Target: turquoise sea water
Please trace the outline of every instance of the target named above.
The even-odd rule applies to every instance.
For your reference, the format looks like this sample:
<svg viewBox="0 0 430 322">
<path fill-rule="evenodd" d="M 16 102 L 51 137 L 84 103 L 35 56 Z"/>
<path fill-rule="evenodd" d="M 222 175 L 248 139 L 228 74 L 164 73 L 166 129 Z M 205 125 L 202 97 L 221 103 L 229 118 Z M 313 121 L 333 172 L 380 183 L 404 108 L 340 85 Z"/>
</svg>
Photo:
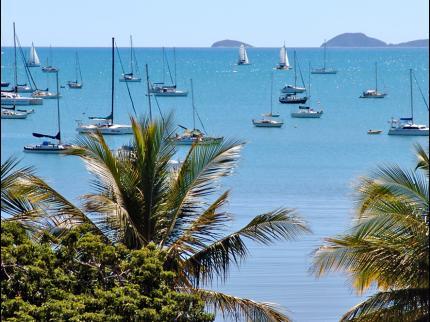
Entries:
<svg viewBox="0 0 430 322">
<path fill-rule="evenodd" d="M 222 189 L 231 189 L 229 211 L 235 215 L 232 231 L 246 224 L 254 215 L 280 207 L 293 207 L 311 226 L 314 234 L 289 242 L 278 242 L 272 247 L 249 244 L 251 255 L 238 269 L 233 269 L 226 284 L 214 283 L 213 287 L 228 293 L 261 301 L 275 302 L 287 309 L 288 315 L 296 321 L 337 321 L 346 310 L 365 298 L 356 296 L 344 275 L 336 274 L 317 280 L 308 272 L 312 253 L 322 242 L 323 238 L 343 232 L 350 224 L 353 214 L 353 184 L 357 177 L 365 174 L 378 164 L 395 163 L 408 167 L 414 166 L 413 145 L 416 141 L 426 145 L 427 138 L 387 136 L 390 117 L 409 116 L 409 68 L 413 68 L 423 91 L 428 97 L 428 49 L 329 49 L 327 66 L 338 68 L 338 75 L 312 75 L 312 105 L 319 101 L 324 113 L 321 119 L 292 119 L 289 112 L 297 106 L 278 104 L 279 88 L 293 80 L 294 71 L 274 71 L 273 111 L 279 112 L 285 123 L 283 128 L 277 129 L 254 128 L 251 121 L 270 109 L 270 74 L 277 63 L 279 48 L 252 48 L 248 50 L 251 66 L 235 66 L 238 49 L 176 48 L 178 88 L 190 90 L 189 79 L 193 78 L 195 93 L 195 104 L 209 134 L 241 139 L 247 142 L 237 169 L 232 177 L 222 181 Z M 22 159 L 24 164 L 34 165 L 40 175 L 66 196 L 77 203 L 78 196 L 88 192 L 90 176 L 79 159 L 65 156 L 29 154 L 22 153 L 23 145 L 40 142 L 31 136 L 32 131 L 56 134 L 56 100 L 45 100 L 43 106 L 35 106 L 36 112 L 24 120 L 1 120 L 1 161 L 13 154 Z M 73 141 L 76 136 L 75 121 L 91 115 L 106 116 L 110 110 L 110 48 L 78 48 L 84 83 L 83 90 L 61 89 L 63 97 L 60 102 L 63 137 L 65 141 Z M 173 110 L 178 124 L 192 126 L 191 96 L 184 98 L 158 98 L 163 114 Z M 149 65 L 151 81 L 163 80 L 161 48 L 135 48 L 142 79 L 145 62 Z M 61 69 L 59 74 L 62 84 L 74 79 L 74 48 L 53 48 L 53 64 Z M 133 112 L 125 84 L 116 81 L 116 122 L 125 123 Z M 307 84 L 308 61 L 315 67 L 322 66 L 322 50 L 317 48 L 297 49 L 297 55 Z M 385 99 L 369 100 L 357 98 L 363 90 L 374 87 L 374 63 L 378 62 L 380 88 L 389 93 Z M 138 114 L 147 113 L 146 82 L 129 84 Z M 428 112 L 416 87 L 414 93 L 416 123 L 428 124 Z M 2 81 L 12 81 L 12 48 L 3 48 L 2 68 Z M 55 76 L 44 74 L 37 68 L 31 70 L 39 87 L 55 90 Z M 128 142 L 127 136 L 106 137 L 111 146 L 119 146 Z M 129 49 L 123 47 L 120 51 L 123 64 L 128 66 Z M 37 48 L 39 55 L 44 63 L 49 53 L 49 48 Z M 385 130 L 381 135 L 367 135 L 368 128 Z M 25 82 L 23 66 L 19 64 L 19 82 Z M 121 67 L 117 59 L 116 76 L 120 77 Z M 292 50 L 287 49 L 292 63 Z M 185 148 L 180 148 L 179 155 L 185 153 Z M 172 52 L 167 51 L 172 64 Z"/>
</svg>

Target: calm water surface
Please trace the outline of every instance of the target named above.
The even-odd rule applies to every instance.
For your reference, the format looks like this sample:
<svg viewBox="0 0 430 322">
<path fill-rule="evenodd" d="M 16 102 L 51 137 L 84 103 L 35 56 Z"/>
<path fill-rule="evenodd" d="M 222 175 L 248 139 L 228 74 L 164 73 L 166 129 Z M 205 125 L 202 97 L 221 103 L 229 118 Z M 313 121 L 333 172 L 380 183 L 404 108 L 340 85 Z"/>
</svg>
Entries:
<svg viewBox="0 0 430 322">
<path fill-rule="evenodd" d="M 350 225 L 353 212 L 353 184 L 357 177 L 365 174 L 377 164 L 394 163 L 409 167 L 413 166 L 413 143 L 418 142 L 425 144 L 427 138 L 387 136 L 390 117 L 409 116 L 409 68 L 413 68 L 424 93 L 428 93 L 428 49 L 329 49 L 327 66 L 338 68 L 338 75 L 312 75 L 312 105 L 319 103 L 325 114 L 319 119 L 292 119 L 289 112 L 296 107 L 278 103 L 279 90 L 284 84 L 293 82 L 294 71 L 274 71 L 274 88 L 273 93 L 274 111 L 279 112 L 285 123 L 282 129 L 253 128 L 251 120 L 270 110 L 270 74 L 278 59 L 278 48 L 248 49 L 251 66 L 235 66 L 237 49 L 176 49 L 178 88 L 189 89 L 189 79 L 193 78 L 195 93 L 195 104 L 209 134 L 241 139 L 247 142 L 234 175 L 223 182 L 222 189 L 232 189 L 229 211 L 235 215 L 231 231 L 248 223 L 254 215 L 280 207 L 293 207 L 311 226 L 314 234 L 289 242 L 278 242 L 271 248 L 249 243 L 251 255 L 238 269 L 232 269 L 227 283 L 211 285 L 224 292 L 261 301 L 275 302 L 286 308 L 290 317 L 297 321 L 337 321 L 344 312 L 370 294 L 360 297 L 355 295 L 345 276 L 334 274 L 318 280 L 309 273 L 311 254 L 321 243 L 323 238 L 341 233 Z M 1 120 L 1 161 L 13 154 L 22 159 L 24 164 L 34 165 L 40 174 L 64 195 L 78 203 L 78 196 L 88 192 L 90 176 L 79 159 L 65 156 L 26 154 L 22 152 L 24 144 L 35 143 L 39 140 L 31 136 L 32 131 L 56 134 L 56 100 L 45 100 L 43 106 L 35 106 L 36 112 L 24 120 Z M 61 116 L 64 141 L 72 141 L 76 138 L 75 121 L 92 115 L 107 116 L 110 110 L 110 48 L 78 48 L 85 87 L 81 90 L 62 89 Z M 173 110 L 178 124 L 192 126 L 191 97 L 181 98 L 158 98 L 159 107 L 165 114 Z M 142 78 L 145 62 L 149 65 L 150 79 L 154 81 L 163 81 L 161 48 L 137 48 L 136 53 Z M 74 79 L 74 48 L 53 48 L 53 64 L 60 67 L 60 77 L 62 84 Z M 127 122 L 133 111 L 124 83 L 116 82 L 116 122 Z M 306 83 L 308 82 L 308 62 L 314 67 L 322 66 L 322 49 L 297 49 L 297 54 Z M 384 100 L 364 100 L 357 98 L 363 90 L 374 87 L 374 64 L 378 62 L 380 88 L 389 94 Z M 147 113 L 146 82 L 129 84 L 137 114 Z M 3 48 L 2 68 L 2 80 L 12 81 L 12 48 Z M 37 68 L 32 70 L 38 87 L 55 90 L 55 76 L 44 74 Z M 428 123 L 428 112 L 415 86 L 415 117 L 417 123 Z M 129 142 L 127 136 L 106 138 L 113 147 Z M 123 47 L 120 51 L 123 64 L 129 66 L 128 49 Z M 37 48 L 43 63 L 49 54 L 48 48 Z M 366 133 L 368 129 L 382 129 L 384 134 L 371 136 Z M 25 82 L 24 69 L 19 63 L 19 82 Z M 121 74 L 121 65 L 117 59 L 116 76 Z M 173 72 L 172 51 L 167 51 Z M 166 66 L 164 77 L 167 83 L 169 79 Z M 292 62 L 292 48 L 287 51 Z M 184 155 L 185 149 L 181 148 L 178 155 Z M 155 105 L 153 113 L 159 113 Z"/>
</svg>

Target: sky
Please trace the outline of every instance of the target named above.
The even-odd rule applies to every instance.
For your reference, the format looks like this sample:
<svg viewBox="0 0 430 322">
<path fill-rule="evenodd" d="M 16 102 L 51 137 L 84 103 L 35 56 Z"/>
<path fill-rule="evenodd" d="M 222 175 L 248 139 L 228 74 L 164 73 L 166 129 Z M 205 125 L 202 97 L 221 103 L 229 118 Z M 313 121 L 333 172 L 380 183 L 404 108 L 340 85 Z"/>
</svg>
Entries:
<svg viewBox="0 0 430 322">
<path fill-rule="evenodd" d="M 388 43 L 396 43 L 429 37 L 429 0 L 409 0 L 405 2 L 389 0 L 290 0 L 214 0 L 210 1 L 200 0 L 66 0 L 1 0 L 1 46 L 9 46 L 13 44 L 12 22 L 16 23 L 17 33 L 23 46 L 30 45 L 32 41 L 38 46 L 69 47 L 109 47 L 111 37 L 115 36 L 119 46 L 129 46 L 129 34 L 132 34 L 135 47 L 207 47 L 216 41 L 226 39 L 240 40 L 257 47 L 279 47 L 284 41 L 288 47 L 318 47 L 325 40 L 345 32 L 362 32 L 371 37 L 377 38 Z"/>
</svg>

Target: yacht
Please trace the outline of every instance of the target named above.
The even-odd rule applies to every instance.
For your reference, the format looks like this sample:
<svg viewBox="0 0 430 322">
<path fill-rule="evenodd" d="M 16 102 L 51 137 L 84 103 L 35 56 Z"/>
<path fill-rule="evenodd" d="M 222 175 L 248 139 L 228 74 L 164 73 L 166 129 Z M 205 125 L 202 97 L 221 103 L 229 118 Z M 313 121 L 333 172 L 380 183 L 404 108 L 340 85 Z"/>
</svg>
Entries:
<svg viewBox="0 0 430 322">
<path fill-rule="evenodd" d="M 250 65 L 250 64 L 246 50 L 245 46 L 242 43 L 239 48 L 239 52 L 238 65 Z"/>
<path fill-rule="evenodd" d="M 69 144 L 64 144 L 61 139 L 61 133 L 60 112 L 59 95 L 57 95 L 57 113 L 58 131 L 55 136 L 44 134 L 37 133 L 33 133 L 33 136 L 39 138 L 48 138 L 58 141 L 56 142 L 48 141 L 44 141 L 40 144 L 32 144 L 24 146 L 24 152 L 35 153 L 54 154 L 58 154 L 65 153 L 70 150 L 73 146 Z M 57 93 L 59 93 L 59 89 L 58 72 L 56 73 Z"/>
<path fill-rule="evenodd" d="M 318 111 L 308 106 L 299 106 L 299 108 L 298 110 L 291 113 L 291 116 L 295 118 L 320 118 L 323 113 L 322 109 Z"/>
<path fill-rule="evenodd" d="M 291 68 L 290 66 L 288 57 L 285 45 L 285 42 L 283 46 L 284 47 L 281 47 L 279 55 L 280 55 L 279 60 L 280 58 L 279 63 L 276 67 L 277 70 L 287 70 Z"/>
<path fill-rule="evenodd" d="M 89 117 L 89 119 L 97 122 L 93 124 L 83 124 L 82 121 L 77 121 L 78 125 L 76 129 L 79 133 L 92 133 L 99 132 L 106 135 L 116 135 L 131 134 L 133 133 L 131 125 L 127 125 L 117 124 L 114 123 L 114 93 L 115 73 L 114 64 L 115 54 L 114 52 L 115 40 L 116 39 L 112 38 L 112 48 L 111 52 L 112 58 L 111 83 L 111 113 L 106 117 Z"/>
<path fill-rule="evenodd" d="M 43 103 L 43 99 L 41 98 L 29 97 L 23 97 L 16 93 L 5 92 L 1 92 L 1 105 L 42 105 Z"/>
<path fill-rule="evenodd" d="M 67 85 L 72 89 L 81 89 L 83 86 L 83 82 L 78 55 L 77 51 L 75 54 L 75 72 L 76 78 L 75 76 L 75 81 L 68 81 Z"/>
<path fill-rule="evenodd" d="M 307 90 L 305 89 L 303 78 L 300 67 L 298 63 L 296 55 L 296 51 L 294 51 L 294 85 L 285 85 L 280 91 L 284 94 L 279 97 L 279 102 L 285 104 L 302 104 L 306 102 L 307 101 L 307 97 L 306 96 L 302 97 L 295 95 L 298 94 L 303 93 Z M 301 87 L 297 86 L 297 70 L 299 70 L 301 78 L 303 85 L 303 87 Z"/>
<path fill-rule="evenodd" d="M 377 63 L 375 63 L 375 89 L 368 89 L 370 90 L 363 91 L 359 98 L 384 98 L 387 94 L 378 91 L 378 78 L 377 67 Z"/>
<path fill-rule="evenodd" d="M 27 67 L 40 67 L 40 60 L 37 53 L 33 43 L 30 49 L 30 51 L 29 58 L 27 62 Z"/>
<path fill-rule="evenodd" d="M 286 94 L 279 97 L 279 102 L 285 104 L 303 104 L 307 102 L 308 97 L 304 96 L 304 97 L 297 96 L 297 95 L 290 94 Z"/>
<path fill-rule="evenodd" d="M 141 78 L 138 74 L 138 67 L 135 55 L 133 48 L 132 36 L 130 34 L 130 71 L 131 72 L 122 74 L 121 78 L 118 80 L 121 82 L 141 82 Z"/>
<path fill-rule="evenodd" d="M 313 74 L 337 74 L 337 70 L 332 68 L 327 68 L 326 65 L 326 39 L 324 42 L 323 49 L 324 47 L 323 52 L 324 57 L 323 60 L 323 67 L 314 69 L 310 72 Z"/>
<path fill-rule="evenodd" d="M 289 94 L 302 93 L 306 91 L 306 88 L 292 85 L 285 85 L 281 90 L 281 92 L 285 94 Z"/>
<path fill-rule="evenodd" d="M 28 114 L 28 113 L 16 111 L 12 109 L 9 109 L 1 108 L 1 119 L 26 119 Z"/>
<path fill-rule="evenodd" d="M 411 68 L 409 72 L 410 84 L 410 99 L 411 117 L 404 117 L 397 120 L 393 118 L 389 121 L 391 125 L 387 135 L 417 136 L 429 136 L 429 127 L 426 125 L 415 124 L 413 114 L 414 116 L 413 95 L 413 86 L 412 82 L 413 72 Z M 427 102 L 424 103 L 429 107 L 428 106 Z"/>
<path fill-rule="evenodd" d="M 48 89 L 44 90 L 43 90 L 37 89 L 39 90 L 34 91 L 31 96 L 34 98 L 49 99 L 53 99 L 60 98 L 61 96 L 60 94 L 56 93 L 50 93 Z"/>
<path fill-rule="evenodd" d="M 42 72 L 47 73 L 55 73 L 59 71 L 59 68 L 53 66 L 49 64 L 49 61 L 47 56 L 46 64 L 47 65 L 41 68 Z M 49 56 L 52 64 L 53 59 L 52 58 L 52 48 L 50 45 L 49 52 Z"/>
<path fill-rule="evenodd" d="M 194 98 L 193 83 L 190 79 L 191 89 L 192 100 L 193 122 L 193 129 L 189 129 L 183 126 L 179 125 L 185 131 L 181 134 L 177 134 L 171 138 L 172 142 L 178 145 L 191 145 L 195 143 L 202 144 L 208 144 L 222 141 L 224 137 L 214 137 L 206 135 L 204 132 L 196 128 L 196 114 L 204 130 L 204 126 L 196 110 L 194 102 Z"/>
</svg>

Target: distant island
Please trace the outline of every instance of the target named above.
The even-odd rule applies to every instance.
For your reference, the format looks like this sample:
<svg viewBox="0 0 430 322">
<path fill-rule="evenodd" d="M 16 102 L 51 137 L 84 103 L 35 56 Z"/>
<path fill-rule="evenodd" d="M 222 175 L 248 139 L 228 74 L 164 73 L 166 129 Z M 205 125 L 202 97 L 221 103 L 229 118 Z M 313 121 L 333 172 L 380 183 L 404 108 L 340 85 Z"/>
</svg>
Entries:
<svg viewBox="0 0 430 322">
<path fill-rule="evenodd" d="M 385 42 L 375 38 L 369 37 L 363 33 L 343 33 L 329 40 L 321 45 L 322 48 L 325 44 L 328 47 L 429 47 L 429 39 L 423 39 L 410 41 L 397 44 L 388 44 Z"/>
<path fill-rule="evenodd" d="M 213 48 L 216 47 L 239 47 L 243 44 L 246 47 L 254 47 L 251 45 L 240 41 L 225 39 L 227 40 L 216 41 L 218 42 L 213 43 L 211 47 Z"/>
</svg>

